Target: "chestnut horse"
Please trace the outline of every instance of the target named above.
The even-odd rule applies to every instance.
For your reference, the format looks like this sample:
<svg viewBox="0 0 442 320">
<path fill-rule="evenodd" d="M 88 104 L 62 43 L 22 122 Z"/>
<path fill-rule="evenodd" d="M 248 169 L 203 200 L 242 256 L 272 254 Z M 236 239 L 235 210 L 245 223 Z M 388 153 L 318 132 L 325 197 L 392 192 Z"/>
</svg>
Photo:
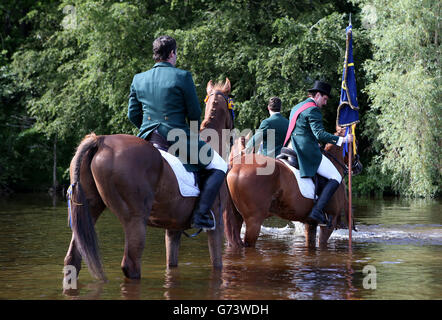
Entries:
<svg viewBox="0 0 442 320">
<path fill-rule="evenodd" d="M 247 246 L 255 246 L 263 221 L 270 216 L 275 215 L 287 220 L 304 222 L 305 228 L 306 242 L 308 246 L 316 246 L 316 234 L 317 224 L 309 220 L 308 216 L 314 204 L 313 200 L 302 196 L 296 178 L 290 169 L 280 160 L 257 154 L 242 154 L 247 141 L 245 137 L 239 137 L 232 148 L 229 163 L 231 168 L 227 176 L 227 183 L 234 206 L 231 211 L 226 211 L 224 219 L 227 239 L 229 245 L 234 247 Z M 320 227 L 319 245 L 322 247 L 326 246 L 327 242 L 333 231 L 337 227 L 342 211 L 348 217 L 348 202 L 344 180 L 324 210 L 332 219 L 332 228 Z M 344 174 L 342 148 L 328 143 L 325 149 L 331 155 L 330 159 L 342 175 Z M 246 227 L 244 241 L 241 240 L 240 232 L 243 221 Z M 261 169 L 263 173 L 266 168 L 271 168 L 271 174 L 258 174 Z M 344 136 L 344 131 L 338 131 L 337 135 Z"/>
<path fill-rule="evenodd" d="M 83 257 L 91 274 L 98 279 L 106 280 L 100 258 L 94 225 L 106 206 L 117 216 L 124 229 L 125 237 L 124 254 L 121 265 L 124 275 L 131 280 L 141 278 L 141 258 L 145 243 L 146 225 L 167 229 L 165 234 L 167 267 L 178 266 L 178 253 L 181 235 L 184 230 L 190 228 L 190 220 L 197 198 L 181 196 L 175 175 L 168 163 L 151 143 L 135 136 L 122 134 L 97 136 L 92 133 L 84 138 L 78 147 L 70 166 L 71 186 L 69 216 L 73 233 L 69 248 L 63 265 L 75 266 L 78 275 L 81 268 L 81 261 Z M 233 120 L 228 109 L 227 97 L 231 89 L 230 82 L 227 78 L 225 83 L 213 85 L 211 80 L 206 87 L 209 99 L 206 99 L 205 118 L 201 126 L 201 135 L 208 127 L 221 137 L 221 129 L 232 129 Z M 216 229 L 208 232 L 208 243 L 212 266 L 216 269 L 222 267 L 223 226 L 221 222 L 221 217 L 227 192 L 226 183 L 221 190 L 221 197 L 217 197 L 213 206 L 216 219 Z M 213 145 L 213 149 L 219 149 L 219 145 Z"/>
</svg>

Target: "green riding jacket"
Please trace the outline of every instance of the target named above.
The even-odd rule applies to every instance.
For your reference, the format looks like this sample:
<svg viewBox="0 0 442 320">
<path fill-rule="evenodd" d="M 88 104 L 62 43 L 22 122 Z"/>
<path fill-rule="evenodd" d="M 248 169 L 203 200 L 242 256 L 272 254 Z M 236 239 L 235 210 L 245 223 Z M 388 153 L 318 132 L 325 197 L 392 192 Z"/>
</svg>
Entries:
<svg viewBox="0 0 442 320">
<path fill-rule="evenodd" d="M 291 135 L 291 140 L 293 147 L 297 154 L 300 168 L 300 174 L 302 178 L 313 177 L 317 171 L 322 159 L 322 154 L 320 150 L 319 142 L 324 144 L 328 143 L 337 144 L 339 137 L 326 132 L 324 127 L 322 114 L 319 107 L 315 106 L 307 109 L 300 113 L 296 122 L 296 125 Z M 314 102 L 314 99 L 309 98 L 293 107 L 290 116 L 290 121 L 297 110 L 303 106 L 306 102 Z"/>
<path fill-rule="evenodd" d="M 196 171 L 208 165 L 213 157 L 213 153 L 211 148 L 206 149 L 209 155 L 204 163 L 201 162 L 199 157 L 195 158 L 195 154 L 191 155 L 190 144 L 191 133 L 190 132 L 189 121 L 197 121 L 199 131 L 201 120 L 201 110 L 192 76 L 190 72 L 176 68 L 171 64 L 167 62 L 159 62 L 154 65 L 152 69 L 134 76 L 130 89 L 128 108 L 128 116 L 130 120 L 139 130 L 138 136 L 144 139 L 152 132 L 157 129 L 160 134 L 167 139 L 168 133 L 173 129 L 182 129 L 185 134 L 187 142 L 187 157 L 185 161 L 181 160 L 188 171 Z M 198 136 L 198 153 L 205 144 Z M 171 143 L 177 142 L 179 138 L 177 136 Z"/>
</svg>

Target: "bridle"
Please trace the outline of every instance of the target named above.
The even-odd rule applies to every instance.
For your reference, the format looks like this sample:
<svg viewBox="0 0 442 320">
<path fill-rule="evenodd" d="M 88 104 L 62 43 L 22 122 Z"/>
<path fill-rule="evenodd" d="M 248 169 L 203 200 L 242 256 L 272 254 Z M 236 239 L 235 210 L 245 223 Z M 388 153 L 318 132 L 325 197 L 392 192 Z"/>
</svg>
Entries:
<svg viewBox="0 0 442 320">
<path fill-rule="evenodd" d="M 348 165 L 345 164 L 339 161 L 337 158 L 327 151 L 322 147 L 321 148 L 321 152 L 329 158 L 333 159 L 338 165 L 342 167 L 344 171 L 343 174 L 345 177 L 348 173 Z M 355 158 L 352 164 L 352 175 L 356 175 L 360 173 L 362 170 L 362 165 L 359 161 L 359 156 L 360 155 L 356 154 Z"/>
<path fill-rule="evenodd" d="M 229 111 L 229 113 L 231 117 L 232 129 L 234 128 L 234 119 L 235 117 L 234 112 L 234 108 L 233 99 L 227 96 L 222 92 L 218 90 L 216 90 L 207 95 L 204 101 L 207 104 L 208 101 L 211 96 L 221 95 L 225 101 Z"/>
</svg>

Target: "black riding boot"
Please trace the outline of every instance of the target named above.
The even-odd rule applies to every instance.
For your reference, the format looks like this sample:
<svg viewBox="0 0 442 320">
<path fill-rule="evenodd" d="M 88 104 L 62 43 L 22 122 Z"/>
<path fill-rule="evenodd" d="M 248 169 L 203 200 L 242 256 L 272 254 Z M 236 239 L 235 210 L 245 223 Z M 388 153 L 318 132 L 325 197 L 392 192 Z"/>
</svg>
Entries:
<svg viewBox="0 0 442 320">
<path fill-rule="evenodd" d="M 207 230 L 215 230 L 216 223 L 214 219 L 214 215 L 210 212 L 213 204 L 221 186 L 224 181 L 226 174 L 222 170 L 212 169 L 204 172 L 204 176 L 199 186 L 200 188 L 200 196 L 198 202 L 195 207 L 192 218 L 191 225 L 192 228 L 197 228 Z"/>
<path fill-rule="evenodd" d="M 317 222 L 319 226 L 327 226 L 329 222 L 326 217 L 323 211 L 329 201 L 335 192 L 338 188 L 340 184 L 335 179 L 330 179 L 324 187 L 320 195 L 309 216 L 309 217 Z"/>
</svg>

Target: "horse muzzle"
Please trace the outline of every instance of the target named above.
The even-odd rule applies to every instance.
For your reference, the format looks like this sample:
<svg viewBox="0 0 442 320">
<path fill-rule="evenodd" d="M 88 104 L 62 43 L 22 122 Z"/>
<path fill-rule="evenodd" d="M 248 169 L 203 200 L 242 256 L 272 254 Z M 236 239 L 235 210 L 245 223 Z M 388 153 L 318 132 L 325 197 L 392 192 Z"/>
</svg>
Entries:
<svg viewBox="0 0 442 320">
<path fill-rule="evenodd" d="M 363 166 L 361 162 L 359 160 L 359 155 L 356 155 L 352 165 L 352 175 L 357 175 L 361 173 L 363 168 Z"/>
</svg>

